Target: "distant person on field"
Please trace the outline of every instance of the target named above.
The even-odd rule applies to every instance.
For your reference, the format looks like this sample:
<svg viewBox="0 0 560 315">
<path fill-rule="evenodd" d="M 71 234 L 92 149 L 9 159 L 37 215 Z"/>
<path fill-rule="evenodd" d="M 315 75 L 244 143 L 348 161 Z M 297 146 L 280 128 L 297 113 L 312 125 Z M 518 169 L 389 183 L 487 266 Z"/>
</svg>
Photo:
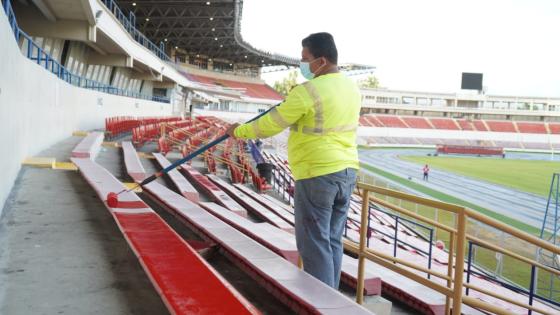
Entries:
<svg viewBox="0 0 560 315">
<path fill-rule="evenodd" d="M 423 168 L 423 179 L 424 181 L 428 181 L 429 173 L 430 170 L 428 164 L 426 164 Z"/>
</svg>

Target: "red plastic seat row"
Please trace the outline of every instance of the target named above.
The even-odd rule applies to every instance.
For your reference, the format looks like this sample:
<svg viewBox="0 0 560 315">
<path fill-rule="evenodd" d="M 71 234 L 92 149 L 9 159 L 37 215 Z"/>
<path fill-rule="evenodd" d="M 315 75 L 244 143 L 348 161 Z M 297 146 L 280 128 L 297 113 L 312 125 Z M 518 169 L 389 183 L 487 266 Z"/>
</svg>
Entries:
<svg viewBox="0 0 560 315">
<path fill-rule="evenodd" d="M 207 263 L 199 256 L 197 252 L 176 233 L 152 210 L 138 197 L 134 193 L 126 192 L 119 196 L 119 208 L 111 208 L 106 205 L 126 240 L 138 258 L 143 268 L 171 314 L 259 314 L 259 311 L 244 298 Z M 83 176 L 97 193 L 100 199 L 106 202 L 105 198 L 109 192 L 119 191 L 125 188 L 120 182 L 105 169 L 89 159 L 72 158 L 72 160 L 78 167 Z"/>
<path fill-rule="evenodd" d="M 120 116 L 116 117 L 110 117 L 105 119 L 105 129 L 109 134 L 112 137 L 128 132 L 137 127 L 142 125 L 158 123 L 163 122 L 172 122 L 177 121 L 181 119 L 180 117 L 137 117 L 139 118 L 128 116 Z"/>
<path fill-rule="evenodd" d="M 460 130 L 456 123 L 455 123 L 454 119 L 448 118 L 429 118 L 430 121 L 435 128 L 435 129 L 454 130 Z"/>
<path fill-rule="evenodd" d="M 381 122 L 382 123 L 384 127 L 391 127 L 404 128 L 408 128 L 404 122 L 403 122 L 399 116 L 378 115 L 376 115 L 377 120 Z"/>
<path fill-rule="evenodd" d="M 538 122 L 516 122 L 516 124 L 520 133 L 532 133 L 543 134 L 547 134 L 548 132 L 544 123 Z"/>
<path fill-rule="evenodd" d="M 137 145 L 143 145 L 145 142 L 154 141 L 160 137 L 162 130 L 162 126 L 171 127 L 173 128 L 173 130 L 187 127 L 192 126 L 193 122 L 190 118 L 185 120 L 162 121 L 156 122 L 152 122 L 152 120 L 149 120 L 151 123 L 142 124 L 137 127 L 132 129 L 132 142 Z M 164 128 L 166 133 L 168 128 Z"/>
<path fill-rule="evenodd" d="M 365 117 L 368 122 L 369 122 L 371 126 L 380 127 L 384 127 L 384 124 L 373 115 L 366 115 Z"/>
<path fill-rule="evenodd" d="M 281 101 L 283 98 L 281 95 L 269 86 L 264 83 L 253 83 L 243 82 L 225 79 L 221 79 L 215 78 L 199 75 L 183 73 L 189 80 L 205 84 L 213 85 L 222 88 L 224 87 L 238 89 L 244 93 L 248 97 L 271 100 Z"/>
<path fill-rule="evenodd" d="M 425 129 L 433 129 L 432 127 L 424 117 L 402 117 L 402 121 L 404 121 L 408 127 L 412 128 Z"/>
<path fill-rule="evenodd" d="M 486 121 L 487 126 L 489 127 L 490 131 L 499 132 L 517 132 L 517 131 L 512 121 Z"/>
<path fill-rule="evenodd" d="M 481 120 L 474 120 L 430 117 L 418 117 L 391 115 L 380 115 L 366 114 L 359 117 L 360 125 L 370 127 L 414 128 L 421 129 L 461 130 L 485 131 L 502 132 L 514 132 L 525 133 L 546 134 L 550 133 L 555 134 L 560 134 L 560 124 L 557 123 L 509 121 Z"/>
</svg>

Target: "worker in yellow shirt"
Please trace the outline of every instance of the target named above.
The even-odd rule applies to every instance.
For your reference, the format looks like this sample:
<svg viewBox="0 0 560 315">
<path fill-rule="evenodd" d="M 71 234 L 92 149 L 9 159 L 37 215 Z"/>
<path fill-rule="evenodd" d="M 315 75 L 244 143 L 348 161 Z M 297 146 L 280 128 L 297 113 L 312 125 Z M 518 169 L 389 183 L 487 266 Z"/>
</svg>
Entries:
<svg viewBox="0 0 560 315">
<path fill-rule="evenodd" d="M 351 195 L 354 188 L 359 164 L 356 141 L 356 132 L 358 124 L 361 101 L 359 89 L 353 81 L 339 72 L 337 64 L 338 54 L 333 37 L 328 33 L 314 33 L 302 40 L 302 59 L 300 65 L 301 73 L 308 81 L 293 88 L 287 96 L 284 102 L 257 120 L 244 125 L 234 124 L 226 131 L 232 137 L 245 139 L 266 138 L 277 134 L 290 126 L 290 135 L 288 141 L 288 160 L 295 179 L 295 230 L 297 247 L 303 261 L 304 270 L 333 288 L 338 288 L 340 277 L 343 250 L 342 239 Z"/>
</svg>

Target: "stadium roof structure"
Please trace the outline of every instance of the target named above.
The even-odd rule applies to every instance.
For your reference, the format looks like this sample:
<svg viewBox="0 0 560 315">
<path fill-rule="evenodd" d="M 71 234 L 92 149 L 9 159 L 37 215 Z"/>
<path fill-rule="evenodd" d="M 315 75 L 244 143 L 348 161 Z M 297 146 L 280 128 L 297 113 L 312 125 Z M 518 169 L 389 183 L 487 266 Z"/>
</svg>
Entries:
<svg viewBox="0 0 560 315">
<path fill-rule="evenodd" d="M 155 43 L 164 42 L 166 46 L 177 47 L 191 55 L 199 55 L 214 59 L 223 59 L 233 63 L 241 63 L 259 66 L 282 65 L 299 65 L 299 59 L 259 50 L 242 39 L 241 32 L 241 15 L 243 4 L 243 0 L 211 0 L 207 1 L 193 0 L 117 0 L 118 5 L 126 12 L 133 12 L 136 18 L 136 23 L 139 30 Z"/>
</svg>

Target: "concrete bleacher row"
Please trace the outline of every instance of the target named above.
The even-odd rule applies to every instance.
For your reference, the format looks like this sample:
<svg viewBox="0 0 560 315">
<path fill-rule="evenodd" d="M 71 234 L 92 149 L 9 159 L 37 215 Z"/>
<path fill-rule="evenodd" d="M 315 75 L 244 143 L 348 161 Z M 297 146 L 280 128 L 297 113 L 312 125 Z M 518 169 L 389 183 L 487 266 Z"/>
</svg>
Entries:
<svg viewBox="0 0 560 315">
<path fill-rule="evenodd" d="M 258 310 L 220 276 L 209 264 L 205 262 L 193 248 L 179 236 L 176 232 L 133 192 L 126 191 L 119 195 L 119 200 L 116 207 L 110 207 L 106 200 L 108 193 L 121 191 L 126 187 L 104 168 L 99 165 L 90 157 L 73 157 L 72 162 L 76 165 L 86 181 L 90 184 L 110 212 L 127 242 L 138 258 L 143 268 L 170 312 L 174 314 L 212 313 L 260 314 Z M 99 143 L 82 141 L 78 146 L 87 147 L 87 151 L 99 151 Z M 131 166 L 136 177 L 142 168 L 129 155 L 127 165 Z M 132 146 L 125 146 L 124 150 L 128 151 L 133 150 Z M 200 284 L 204 285 L 204 290 L 200 289 Z"/>
<path fill-rule="evenodd" d="M 283 302 L 299 313 L 343 314 L 349 312 L 353 314 L 370 314 L 367 310 L 335 291 L 296 267 L 293 262 L 297 259 L 297 251 L 284 240 L 290 239 L 291 234 L 266 223 L 254 223 L 235 212 L 211 202 L 200 203 L 204 209 L 160 184 L 154 182 L 145 186 L 146 193 L 160 203 L 169 211 L 206 239 L 219 246 L 224 253 L 260 282 Z M 123 146 L 127 171 L 135 175 L 142 167 L 134 148 L 129 146 Z M 275 244 L 273 251 L 269 246 L 264 246 L 260 243 Z M 210 182 L 198 182 L 205 186 Z M 160 163 L 166 158 L 160 157 Z M 230 224 L 238 227 L 233 228 Z M 246 233 L 238 230 L 243 229 Z"/>
<path fill-rule="evenodd" d="M 360 116 L 360 125 L 366 127 L 408 128 L 423 129 L 456 130 L 462 130 L 518 133 L 541 134 L 560 134 L 560 123 L 546 122 L 499 121 L 495 120 L 472 120 L 448 118 L 423 117 L 413 116 L 381 115 L 375 114 L 368 114 Z"/>
<path fill-rule="evenodd" d="M 453 139 L 435 138 L 400 137 L 399 137 L 363 137 L 367 145 L 381 145 L 385 146 L 390 145 L 409 145 L 413 146 L 418 145 L 424 145 L 428 146 L 439 145 L 454 145 L 499 147 L 510 149 L 543 150 L 545 151 L 552 150 L 556 150 L 560 149 L 560 143 L 542 143 L 532 142 L 510 141 L 486 140 Z"/>
</svg>

